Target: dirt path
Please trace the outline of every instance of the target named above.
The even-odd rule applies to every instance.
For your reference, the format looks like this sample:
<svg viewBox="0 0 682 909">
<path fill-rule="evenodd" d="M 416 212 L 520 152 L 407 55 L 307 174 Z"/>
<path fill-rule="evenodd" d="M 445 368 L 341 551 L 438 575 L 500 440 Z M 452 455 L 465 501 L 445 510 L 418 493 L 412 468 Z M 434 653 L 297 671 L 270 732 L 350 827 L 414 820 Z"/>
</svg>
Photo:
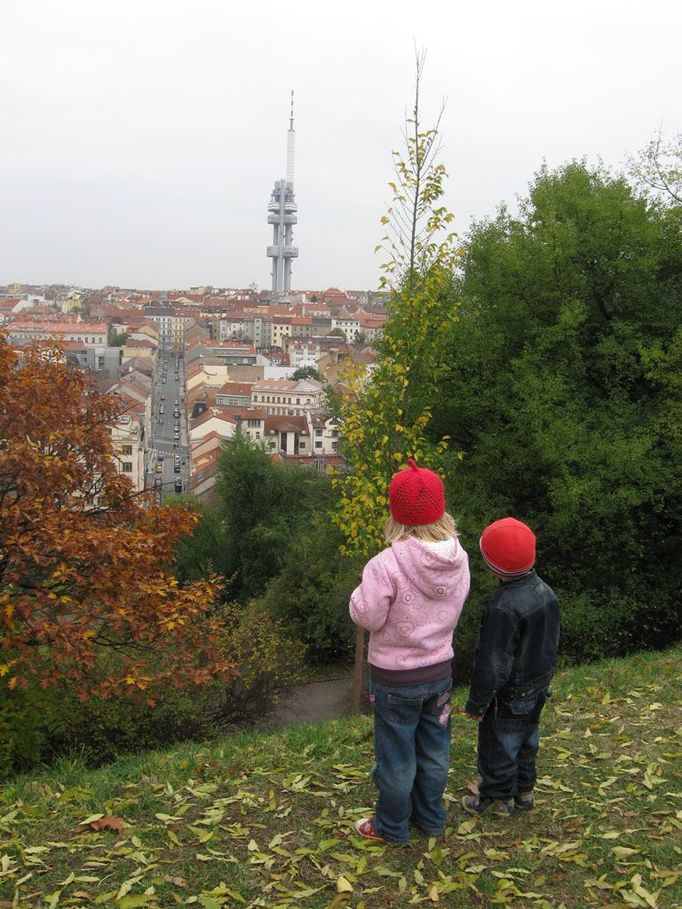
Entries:
<svg viewBox="0 0 682 909">
<path fill-rule="evenodd" d="M 313 723 L 323 720 L 344 716 L 350 713 L 352 678 L 347 678 L 316 682 L 291 687 L 280 692 L 279 701 L 265 725 L 269 728 L 277 728 L 296 723 Z"/>
</svg>

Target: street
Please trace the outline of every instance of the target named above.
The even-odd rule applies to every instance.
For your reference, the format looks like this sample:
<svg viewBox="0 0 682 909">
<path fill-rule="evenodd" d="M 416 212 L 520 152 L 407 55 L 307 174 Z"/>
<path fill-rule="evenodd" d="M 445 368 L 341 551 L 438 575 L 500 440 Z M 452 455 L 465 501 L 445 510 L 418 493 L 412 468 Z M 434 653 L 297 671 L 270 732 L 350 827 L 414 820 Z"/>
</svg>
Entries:
<svg viewBox="0 0 682 909">
<path fill-rule="evenodd" d="M 146 487 L 160 487 L 163 495 L 179 493 L 187 490 L 189 475 L 189 458 L 187 422 L 184 381 L 184 362 L 176 352 L 164 351 L 159 356 L 154 382 L 152 413 L 152 434 Z M 176 472 L 176 455 L 179 455 L 179 472 Z M 177 488 L 176 484 L 181 484 L 181 489 Z"/>
</svg>

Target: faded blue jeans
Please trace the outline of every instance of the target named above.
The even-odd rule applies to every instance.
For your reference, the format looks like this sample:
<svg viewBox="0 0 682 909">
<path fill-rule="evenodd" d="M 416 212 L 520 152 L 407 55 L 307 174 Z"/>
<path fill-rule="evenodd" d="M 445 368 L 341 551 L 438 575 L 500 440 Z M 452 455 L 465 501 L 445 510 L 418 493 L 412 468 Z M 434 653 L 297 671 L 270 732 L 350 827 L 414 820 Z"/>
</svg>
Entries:
<svg viewBox="0 0 682 909">
<path fill-rule="evenodd" d="M 506 703 L 495 698 L 478 725 L 478 768 L 481 778 L 479 789 L 481 799 L 511 799 L 520 792 L 531 792 L 536 782 L 536 760 L 539 744 L 539 718 L 547 698 L 547 690 L 527 698 L 518 698 Z"/>
<path fill-rule="evenodd" d="M 375 810 L 375 828 L 385 839 L 397 843 L 408 843 L 410 821 L 428 835 L 440 835 L 444 830 L 446 818 L 443 796 L 448 777 L 451 725 L 450 719 L 452 679 L 448 678 L 416 685 L 392 686 L 371 682 L 371 696 L 374 712 L 375 765 L 371 771 L 379 792 Z"/>
</svg>

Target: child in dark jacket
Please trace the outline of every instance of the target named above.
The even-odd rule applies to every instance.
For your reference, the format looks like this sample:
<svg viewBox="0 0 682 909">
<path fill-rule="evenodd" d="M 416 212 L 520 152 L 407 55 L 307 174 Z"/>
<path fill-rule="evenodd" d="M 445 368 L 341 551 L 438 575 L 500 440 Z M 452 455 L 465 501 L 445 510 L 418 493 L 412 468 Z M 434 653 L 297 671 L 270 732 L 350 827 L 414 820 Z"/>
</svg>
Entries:
<svg viewBox="0 0 682 909">
<path fill-rule="evenodd" d="M 462 803 L 467 812 L 480 815 L 491 808 L 495 814 L 509 815 L 516 809 L 531 809 L 534 804 L 533 791 L 536 780 L 536 759 L 539 742 L 539 718 L 548 695 L 550 682 L 555 668 L 560 628 L 559 604 L 553 591 L 534 570 L 536 540 L 531 528 L 508 516 L 487 526 L 480 539 L 480 549 L 487 566 L 502 582 L 486 606 L 477 645 L 471 686 L 465 712 L 478 722 L 478 768 L 481 778 L 478 795 L 464 797 Z"/>
</svg>

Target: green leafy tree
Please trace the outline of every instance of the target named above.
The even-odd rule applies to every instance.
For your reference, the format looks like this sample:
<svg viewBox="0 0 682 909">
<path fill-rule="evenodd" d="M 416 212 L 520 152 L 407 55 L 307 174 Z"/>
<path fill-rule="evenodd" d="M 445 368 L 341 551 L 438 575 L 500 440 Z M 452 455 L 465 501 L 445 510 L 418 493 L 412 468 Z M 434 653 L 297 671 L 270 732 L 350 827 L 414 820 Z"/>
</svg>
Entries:
<svg viewBox="0 0 682 909">
<path fill-rule="evenodd" d="M 130 336 L 129 334 L 124 332 L 125 333 L 117 333 L 112 336 L 109 343 L 113 347 L 124 347 L 126 344 Z"/>
<path fill-rule="evenodd" d="M 576 659 L 621 652 L 634 645 L 663 642 L 680 633 L 678 594 L 682 578 L 673 540 L 680 518 L 680 374 L 682 343 L 678 319 L 682 294 L 682 232 L 678 209 L 662 207 L 637 194 L 627 182 L 576 162 L 555 171 L 540 171 L 517 218 L 504 210 L 493 220 L 475 225 L 468 243 L 461 282 L 461 319 L 451 326 L 446 343 L 449 354 L 429 431 L 434 441 L 447 432 L 463 455 L 453 493 L 470 549 L 485 522 L 509 513 L 529 521 L 538 533 L 540 570 L 559 592 L 564 608 L 564 649 Z"/>
<path fill-rule="evenodd" d="M 388 509 L 387 489 L 392 473 L 410 457 L 435 468 L 448 443 L 445 437 L 430 443 L 425 431 L 431 416 L 431 398 L 438 386 L 444 365 L 438 340 L 456 318 L 456 306 L 452 293 L 452 273 L 456 259 L 455 236 L 449 229 L 453 217 L 441 203 L 446 170 L 438 160 L 440 113 L 433 128 L 423 127 L 420 104 L 425 57 L 421 53 L 416 60 L 415 100 L 405 125 L 405 151 L 393 153 L 395 179 L 390 184 L 392 201 L 382 223 L 387 230 L 378 247 L 388 256 L 383 268 L 382 286 L 388 293 L 386 308 L 390 315 L 378 348 L 378 359 L 370 375 L 364 365 L 350 367 L 339 392 L 333 398 L 335 414 L 341 427 L 348 472 L 335 480 L 342 497 L 333 518 L 345 539 L 340 551 L 347 555 L 371 555 L 382 546 L 382 528 Z"/>
<path fill-rule="evenodd" d="M 329 481 L 314 470 L 275 462 L 264 448 L 239 434 L 225 448 L 220 461 L 217 489 L 219 502 L 215 509 L 204 509 L 198 526 L 193 535 L 183 541 L 177 552 L 176 571 L 181 578 L 189 580 L 216 572 L 228 580 L 227 593 L 230 599 L 247 600 L 261 595 L 270 581 L 281 571 L 292 543 L 317 512 L 325 512 L 333 496 Z"/>
<path fill-rule="evenodd" d="M 291 378 L 295 381 L 309 379 L 313 379 L 319 381 L 324 381 L 318 370 L 312 366 L 303 366 L 295 370 L 292 374 Z"/>
</svg>

